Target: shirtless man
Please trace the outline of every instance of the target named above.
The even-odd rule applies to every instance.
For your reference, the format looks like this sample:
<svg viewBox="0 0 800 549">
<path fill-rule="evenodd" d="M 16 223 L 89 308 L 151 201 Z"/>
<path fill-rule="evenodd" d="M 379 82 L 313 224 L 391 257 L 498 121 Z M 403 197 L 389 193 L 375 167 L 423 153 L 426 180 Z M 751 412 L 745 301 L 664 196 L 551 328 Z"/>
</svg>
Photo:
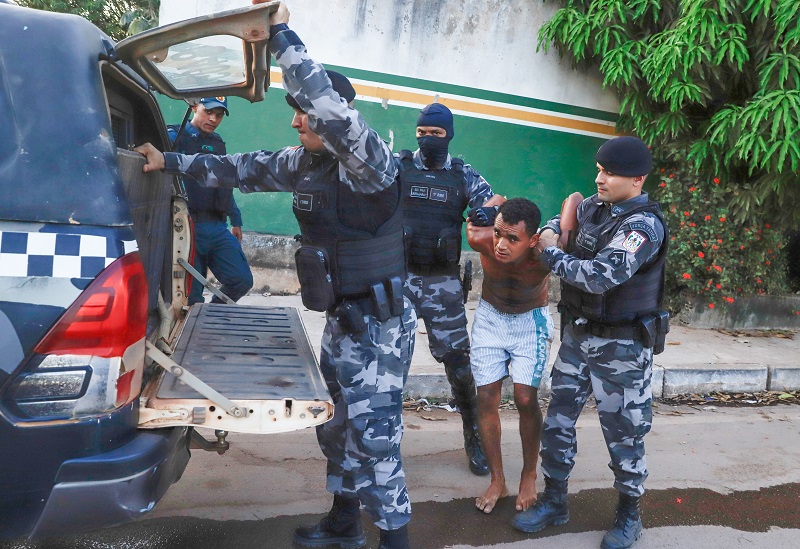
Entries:
<svg viewBox="0 0 800 549">
<path fill-rule="evenodd" d="M 472 328 L 471 366 L 477 387 L 478 399 L 478 425 L 491 476 L 490 485 L 483 496 L 476 498 L 476 507 L 486 513 L 491 513 L 499 498 L 509 496 L 502 465 L 499 407 L 503 379 L 511 374 L 514 385 L 514 400 L 519 413 L 519 428 L 523 452 L 523 465 L 516 505 L 518 511 L 527 510 L 536 500 L 536 470 L 543 416 L 538 401 L 538 390 L 554 333 L 553 322 L 548 307 L 548 267 L 538 259 L 540 254 L 535 248 L 539 238 L 537 231 L 541 218 L 540 210 L 532 201 L 522 198 L 514 198 L 501 205 L 493 227 L 479 227 L 468 224 L 467 232 L 469 245 L 480 253 L 484 275 L 481 298 Z"/>
</svg>

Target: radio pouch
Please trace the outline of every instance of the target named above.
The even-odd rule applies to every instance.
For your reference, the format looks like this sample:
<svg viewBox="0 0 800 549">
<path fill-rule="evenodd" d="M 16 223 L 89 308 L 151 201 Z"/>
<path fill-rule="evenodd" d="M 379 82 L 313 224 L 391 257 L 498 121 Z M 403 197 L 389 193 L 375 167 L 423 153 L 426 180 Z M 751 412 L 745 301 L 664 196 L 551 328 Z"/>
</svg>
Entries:
<svg viewBox="0 0 800 549">
<path fill-rule="evenodd" d="M 659 354 L 664 351 L 665 345 L 666 335 L 669 331 L 669 315 L 668 311 L 658 311 L 656 315 L 657 333 L 655 343 L 653 349 L 654 354 Z"/>
<path fill-rule="evenodd" d="M 387 283 L 389 291 L 390 307 L 390 312 L 393 317 L 402 316 L 404 308 L 403 291 L 403 282 L 400 277 L 391 277 Z"/>
<path fill-rule="evenodd" d="M 363 318 L 363 311 L 353 302 L 349 301 L 345 301 L 334 310 L 334 314 L 349 332 L 354 335 L 359 335 L 364 333 L 367 329 L 367 325 Z"/>
<path fill-rule="evenodd" d="M 638 318 L 636 322 L 643 346 L 646 348 L 653 348 L 656 340 L 657 332 L 656 316 L 652 315 Z"/>
<path fill-rule="evenodd" d="M 375 316 L 380 322 L 384 322 L 391 317 L 390 304 L 385 287 L 384 287 L 383 283 L 376 283 L 371 286 L 371 296 L 373 304 L 375 308 Z"/>
<path fill-rule="evenodd" d="M 301 297 L 304 306 L 310 310 L 324 312 L 331 308 L 336 300 L 327 254 L 324 249 L 311 246 L 300 246 L 295 255 L 297 273 L 301 288 Z"/>
<path fill-rule="evenodd" d="M 461 229 L 460 228 L 446 228 L 440 232 L 437 244 L 437 264 L 450 267 L 456 265 L 460 261 L 461 245 Z"/>
</svg>

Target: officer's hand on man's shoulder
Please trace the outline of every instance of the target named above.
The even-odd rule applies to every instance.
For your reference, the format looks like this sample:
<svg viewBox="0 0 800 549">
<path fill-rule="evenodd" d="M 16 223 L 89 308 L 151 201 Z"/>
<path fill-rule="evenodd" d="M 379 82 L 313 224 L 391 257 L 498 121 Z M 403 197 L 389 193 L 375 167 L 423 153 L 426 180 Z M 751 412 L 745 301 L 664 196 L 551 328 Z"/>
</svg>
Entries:
<svg viewBox="0 0 800 549">
<path fill-rule="evenodd" d="M 152 144 L 148 142 L 133 149 L 136 152 L 142 155 L 146 158 L 146 162 L 143 168 L 144 173 L 165 169 L 165 163 L 164 154 L 153 146 Z"/>
<path fill-rule="evenodd" d="M 544 228 L 540 233 L 538 242 L 536 246 L 539 251 L 542 251 L 546 248 L 552 246 L 556 246 L 558 242 L 558 235 L 550 228 Z"/>
<path fill-rule="evenodd" d="M 491 206 L 487 207 L 473 208 L 468 213 L 468 219 L 473 225 L 478 226 L 485 227 L 493 225 L 498 211 L 498 206 Z"/>
</svg>

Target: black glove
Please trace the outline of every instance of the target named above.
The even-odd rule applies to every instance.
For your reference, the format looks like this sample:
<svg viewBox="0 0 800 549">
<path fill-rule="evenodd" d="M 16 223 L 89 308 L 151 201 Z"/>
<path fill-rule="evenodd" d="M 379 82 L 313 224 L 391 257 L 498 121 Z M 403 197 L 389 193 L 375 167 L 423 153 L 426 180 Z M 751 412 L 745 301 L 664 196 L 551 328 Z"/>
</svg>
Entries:
<svg viewBox="0 0 800 549">
<path fill-rule="evenodd" d="M 473 225 L 482 227 L 493 226 L 499 207 L 497 206 L 474 208 L 468 212 L 468 219 Z"/>
</svg>

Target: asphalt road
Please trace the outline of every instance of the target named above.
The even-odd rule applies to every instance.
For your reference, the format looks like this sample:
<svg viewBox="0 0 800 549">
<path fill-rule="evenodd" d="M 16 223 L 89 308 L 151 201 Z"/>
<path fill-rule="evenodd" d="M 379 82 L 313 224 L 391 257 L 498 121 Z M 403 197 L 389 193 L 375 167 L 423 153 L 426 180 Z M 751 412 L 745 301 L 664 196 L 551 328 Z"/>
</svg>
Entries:
<svg viewBox="0 0 800 549">
<path fill-rule="evenodd" d="M 783 405 L 757 408 L 674 407 L 657 405 L 653 429 L 647 440 L 650 475 L 643 505 L 645 532 L 636 549 L 687 548 L 747 548 L 800 547 L 800 406 Z M 130 525 L 67 538 L 50 539 L 33 544 L 23 540 L 0 544 L 0 549 L 132 549 L 139 548 L 168 549 L 291 548 L 291 531 L 299 524 L 315 521 L 329 508 L 331 497 L 324 492 L 324 464 L 312 430 L 272 436 L 231 435 L 232 448 L 225 456 L 195 451 L 183 478 L 145 519 Z M 481 493 L 489 481 L 469 474 L 461 447 L 460 420 L 457 415 L 437 409 L 427 411 L 407 410 L 403 454 L 413 508 L 410 545 L 415 549 L 487 547 L 536 549 L 598 547 L 604 531 L 611 525 L 616 498 L 606 452 L 595 411 L 587 408 L 578 424 L 579 452 L 570 485 L 571 522 L 528 536 L 509 527 L 514 511 L 514 496 L 501 501 L 490 516 L 474 508 L 474 497 Z M 515 411 L 502 411 L 506 473 L 512 494 L 522 466 Z M 364 514 L 369 547 L 377 547 L 377 532 Z"/>
</svg>

